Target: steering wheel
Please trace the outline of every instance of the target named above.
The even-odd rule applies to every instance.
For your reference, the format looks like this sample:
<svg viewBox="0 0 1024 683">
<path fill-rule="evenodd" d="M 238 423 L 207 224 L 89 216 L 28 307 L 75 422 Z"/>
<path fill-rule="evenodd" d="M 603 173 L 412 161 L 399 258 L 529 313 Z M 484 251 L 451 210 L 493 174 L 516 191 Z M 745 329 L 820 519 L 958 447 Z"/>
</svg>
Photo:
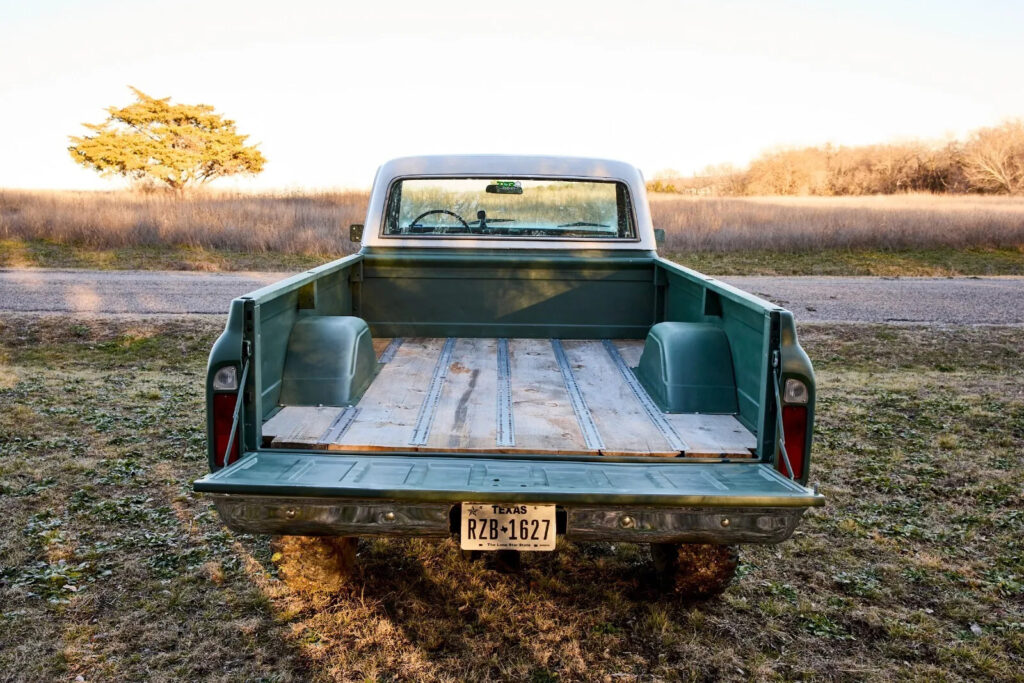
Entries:
<svg viewBox="0 0 1024 683">
<path fill-rule="evenodd" d="M 412 220 L 410 224 L 410 227 L 414 226 L 424 217 L 434 214 L 446 214 L 454 217 L 461 223 L 463 227 L 469 230 L 469 225 L 460 215 L 452 211 L 443 209 L 435 209 L 424 212 Z M 446 231 L 447 227 L 442 227 L 442 230 Z"/>
</svg>

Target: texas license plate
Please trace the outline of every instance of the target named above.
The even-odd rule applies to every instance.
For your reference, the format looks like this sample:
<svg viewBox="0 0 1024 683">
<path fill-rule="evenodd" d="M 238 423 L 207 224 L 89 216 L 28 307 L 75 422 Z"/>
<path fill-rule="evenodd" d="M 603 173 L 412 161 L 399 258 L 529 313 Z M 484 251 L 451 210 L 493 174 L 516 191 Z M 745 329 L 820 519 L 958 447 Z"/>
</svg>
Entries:
<svg viewBox="0 0 1024 683">
<path fill-rule="evenodd" d="M 546 551 L 555 549 L 556 531 L 556 506 L 552 504 L 544 505 L 463 503 L 461 510 L 461 550 L 495 550 Z"/>
</svg>

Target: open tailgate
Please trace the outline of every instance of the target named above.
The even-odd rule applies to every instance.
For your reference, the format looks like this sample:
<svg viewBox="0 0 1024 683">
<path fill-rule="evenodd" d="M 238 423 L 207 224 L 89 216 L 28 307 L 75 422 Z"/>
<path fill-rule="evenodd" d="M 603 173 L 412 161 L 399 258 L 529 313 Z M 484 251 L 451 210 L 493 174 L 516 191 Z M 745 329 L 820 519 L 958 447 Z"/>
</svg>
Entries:
<svg viewBox="0 0 1024 683">
<path fill-rule="evenodd" d="M 455 503 L 470 500 L 493 502 L 540 502 L 574 504 L 726 507 L 809 507 L 823 504 L 824 497 L 778 474 L 771 467 L 758 463 L 673 461 L 669 463 L 588 461 L 560 461 L 478 457 L 366 455 L 344 456 L 264 451 L 249 454 L 231 466 L 195 481 L 194 490 L 205 493 L 312 497 L 333 497 Z"/>
</svg>

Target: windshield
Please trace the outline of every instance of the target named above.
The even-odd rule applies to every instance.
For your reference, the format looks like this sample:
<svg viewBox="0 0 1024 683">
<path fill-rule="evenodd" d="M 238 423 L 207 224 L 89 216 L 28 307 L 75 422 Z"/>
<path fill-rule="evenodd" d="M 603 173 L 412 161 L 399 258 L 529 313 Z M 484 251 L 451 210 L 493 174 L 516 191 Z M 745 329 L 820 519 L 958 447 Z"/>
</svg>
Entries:
<svg viewBox="0 0 1024 683">
<path fill-rule="evenodd" d="M 479 237 L 573 239 L 635 239 L 635 233 L 628 191 L 623 183 L 612 181 L 584 181 L 514 178 L 421 178 L 398 181 L 392 186 L 383 235 L 438 237 L 467 236 Z"/>
</svg>

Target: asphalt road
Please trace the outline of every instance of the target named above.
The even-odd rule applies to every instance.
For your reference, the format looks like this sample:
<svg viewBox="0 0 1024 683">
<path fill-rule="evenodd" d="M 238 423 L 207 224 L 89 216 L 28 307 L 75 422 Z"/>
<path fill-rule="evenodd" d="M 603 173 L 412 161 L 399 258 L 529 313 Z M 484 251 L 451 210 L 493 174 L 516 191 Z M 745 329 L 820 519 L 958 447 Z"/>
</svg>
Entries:
<svg viewBox="0 0 1024 683">
<path fill-rule="evenodd" d="M 205 273 L 174 271 L 107 271 L 40 269 L 0 269 L 0 311 L 44 313 L 117 314 L 226 314 L 230 301 L 236 297 L 286 277 L 291 273 Z"/>
<path fill-rule="evenodd" d="M 853 322 L 1024 325 L 1024 277 L 967 278 L 784 277 L 729 277 L 722 280 L 793 310 L 799 322 Z M 42 269 L 0 269 L 0 312 L 51 313 L 71 313 L 93 315 L 168 315 L 197 314 L 224 315 L 230 299 L 283 278 L 287 273 L 204 273 L 169 271 L 98 271 Z"/>
</svg>

